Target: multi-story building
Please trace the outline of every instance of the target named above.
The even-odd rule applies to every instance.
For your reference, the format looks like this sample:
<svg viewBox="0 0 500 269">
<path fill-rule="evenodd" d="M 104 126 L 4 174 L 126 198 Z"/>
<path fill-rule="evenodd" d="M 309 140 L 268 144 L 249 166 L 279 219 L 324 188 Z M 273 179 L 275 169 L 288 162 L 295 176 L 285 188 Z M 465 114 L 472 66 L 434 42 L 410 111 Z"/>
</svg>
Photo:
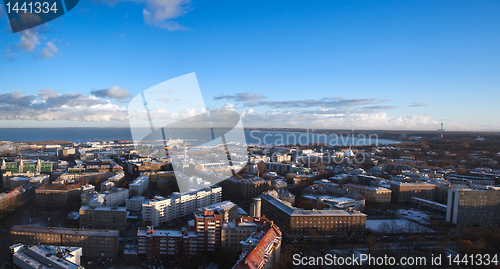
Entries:
<svg viewBox="0 0 500 269">
<path fill-rule="evenodd" d="M 80 183 L 83 185 L 95 182 L 103 182 L 107 180 L 109 178 L 115 175 L 114 173 L 108 172 L 87 172 L 83 173 L 65 173 L 59 176 L 58 182 L 59 180 L 63 183 Z"/>
<path fill-rule="evenodd" d="M 148 225 L 157 226 L 163 223 L 163 224 L 171 220 L 187 216 L 195 212 L 196 209 L 221 202 L 221 196 L 222 188 L 216 185 L 211 186 L 211 187 L 188 193 L 176 193 L 166 198 L 157 195 L 154 199 L 148 199 L 143 202 L 142 207 L 142 220 Z"/>
<path fill-rule="evenodd" d="M 147 258 L 147 260 L 161 260 L 171 256 L 179 257 L 179 256 L 183 257 L 195 255 L 198 253 L 198 248 L 197 234 L 193 231 L 182 230 L 182 231 L 154 229 L 151 225 L 146 228 L 139 228 L 137 235 L 138 238 L 137 249 L 138 258 Z"/>
<path fill-rule="evenodd" d="M 174 172 L 172 171 L 156 171 L 152 172 L 144 172 L 140 173 L 140 176 L 145 176 L 149 177 L 149 183 L 155 186 L 159 181 L 164 180 L 168 182 L 174 182 L 176 181 L 176 177 Z"/>
<path fill-rule="evenodd" d="M 18 173 L 20 172 L 4 171 L 3 169 L 0 175 L 2 183 L 2 187 L 5 189 L 12 189 L 16 187 L 11 187 L 11 179 L 18 177 L 25 178 L 29 178 L 41 176 L 42 175 L 38 172 L 33 172 L 27 171 L 29 172 L 24 172 Z"/>
<path fill-rule="evenodd" d="M 445 178 L 455 184 L 467 184 L 490 185 L 494 185 L 495 183 L 495 177 L 493 176 L 480 176 L 464 175 L 450 174 L 446 174 Z"/>
<path fill-rule="evenodd" d="M 433 200 L 436 194 L 434 194 L 436 186 L 432 184 L 426 183 L 407 183 L 392 181 L 390 183 L 392 194 L 392 202 L 396 203 L 407 202 L 409 201 L 411 197 L 415 197 L 429 200 Z"/>
<path fill-rule="evenodd" d="M 261 215 L 275 222 L 285 234 L 292 236 L 303 236 L 310 228 L 320 232 L 335 233 L 340 235 L 344 235 L 361 232 L 365 230 L 366 222 L 366 215 L 358 211 L 352 210 L 306 210 L 293 207 L 276 198 L 266 194 L 261 194 L 262 203 L 262 210 Z"/>
<path fill-rule="evenodd" d="M 266 192 L 267 194 L 279 199 L 290 204 L 290 205 L 295 206 L 295 195 L 294 195 L 287 190 L 285 189 L 278 189 L 274 190 L 271 190 Z"/>
<path fill-rule="evenodd" d="M 128 199 L 129 195 L 129 191 L 128 189 L 120 188 L 114 188 L 106 191 L 102 191 L 97 194 L 94 194 L 93 198 L 89 201 L 88 205 L 96 207 L 99 206 L 121 206 L 125 204 L 125 200 Z"/>
<path fill-rule="evenodd" d="M 7 193 L 0 193 L 0 219 L 1 219 L 17 208 L 21 206 L 26 202 L 32 198 L 35 191 L 35 186 L 29 183 L 18 187 L 11 191 Z"/>
<path fill-rule="evenodd" d="M 439 203 L 446 204 L 448 199 L 448 192 L 450 188 L 452 188 L 451 182 L 446 180 L 432 180 L 434 181 L 429 181 L 430 184 L 432 184 L 436 186 L 435 191 L 435 195 L 434 200 Z"/>
<path fill-rule="evenodd" d="M 239 243 L 247 239 L 255 232 L 262 229 L 265 224 L 269 222 L 266 218 L 260 217 L 243 217 L 234 222 L 227 222 L 223 224 L 221 232 L 221 248 L 226 250 L 230 249 L 231 250 L 242 251 L 242 245 Z"/>
<path fill-rule="evenodd" d="M 258 196 L 263 192 L 271 189 L 271 180 L 266 180 L 262 178 L 244 178 L 240 179 L 233 177 L 219 183 L 222 186 L 225 199 L 230 200 L 248 200 Z"/>
<path fill-rule="evenodd" d="M 367 202 L 378 203 L 390 203 L 391 201 L 391 190 L 386 188 L 380 187 L 373 187 L 361 185 L 353 184 L 346 184 L 341 188 L 357 192 L 363 195 L 365 198 Z"/>
<path fill-rule="evenodd" d="M 84 257 L 117 257 L 119 250 L 119 231 L 113 230 L 106 231 L 100 230 L 91 230 L 67 228 L 47 227 L 41 227 L 14 225 L 10 231 L 12 243 L 20 243 L 26 245 L 37 245 L 41 244 L 61 246 L 82 247 Z"/>
<path fill-rule="evenodd" d="M 238 218 L 239 214 L 238 213 L 239 208 L 237 205 L 230 201 L 225 201 L 197 209 L 198 213 L 201 213 L 205 211 L 213 211 L 218 213 L 222 215 L 223 217 L 223 222 L 233 221 Z"/>
<path fill-rule="evenodd" d="M 46 183 L 50 182 L 49 176 L 45 175 L 38 175 L 40 176 L 28 177 L 14 177 L 10 179 L 10 188 L 13 189 L 24 184 L 29 183 L 33 184 L 37 188 Z"/>
<path fill-rule="evenodd" d="M 172 163 L 167 160 L 163 160 L 147 158 L 143 158 L 138 160 L 128 160 L 123 163 L 124 171 L 125 171 L 134 177 L 138 177 L 141 172 L 162 171 L 172 171 Z"/>
<path fill-rule="evenodd" d="M 246 269 L 257 268 L 268 269 L 275 268 L 280 256 L 281 248 L 282 234 L 279 228 L 272 222 L 266 224 L 264 228 L 260 231 L 255 233 L 241 243 L 243 251 L 240 256 L 233 269 Z"/>
<path fill-rule="evenodd" d="M 475 189 L 464 187 L 457 187 L 457 188 L 449 190 L 446 216 L 446 220 L 455 224 L 458 226 L 471 225 L 478 225 L 482 226 L 487 225 L 500 225 L 500 187 L 484 187 Z"/>
<path fill-rule="evenodd" d="M 127 222 L 127 211 L 125 207 L 118 207 L 114 206 L 112 207 L 104 206 L 94 207 L 86 206 L 82 206 L 79 211 L 80 217 L 79 222 L 80 224 L 80 228 L 91 229 L 97 229 L 120 230 L 125 230 Z"/>
<path fill-rule="evenodd" d="M 100 185 L 100 189 L 101 191 L 105 191 L 115 188 L 115 183 L 111 181 L 107 180 L 103 182 Z"/>
<path fill-rule="evenodd" d="M 45 245 L 28 246 L 21 244 L 14 244 L 9 248 L 13 264 L 19 268 L 28 269 L 54 268 L 63 269 L 77 269 L 84 268 L 79 265 L 81 264 L 82 248 L 80 247 L 59 246 Z"/>
<path fill-rule="evenodd" d="M 1 170 L 22 173 L 24 173 L 29 171 L 32 172 L 48 173 L 52 172 L 53 167 L 53 163 L 49 161 L 39 160 L 41 159 L 35 160 L 23 160 L 23 159 L 10 162 L 6 162 L 4 158 L 2 161 Z"/>
<path fill-rule="evenodd" d="M 81 191 L 81 184 L 77 183 L 78 184 L 57 185 L 49 184 L 45 184 L 39 187 L 36 191 L 36 203 L 42 206 L 47 207 L 54 207 L 58 208 L 70 206 L 74 203 L 80 202 Z"/>
<path fill-rule="evenodd" d="M 141 196 L 135 196 L 133 197 L 125 200 L 126 207 L 128 211 L 133 211 L 138 212 L 142 210 L 142 205 L 145 199 L 145 197 Z"/>
<path fill-rule="evenodd" d="M 221 247 L 221 230 L 223 222 L 223 216 L 220 214 L 213 211 L 204 211 L 200 213 L 195 213 L 194 225 L 197 237 L 198 243 L 197 242 L 198 252 L 201 253 L 213 252 Z"/>
<path fill-rule="evenodd" d="M 125 173 L 121 172 L 119 172 L 108 178 L 107 181 L 114 183 L 116 187 L 120 187 L 123 182 L 124 182 L 125 178 Z"/>
<path fill-rule="evenodd" d="M 134 195 L 141 195 L 146 191 L 149 186 L 149 178 L 146 176 L 141 176 L 129 184 L 129 188 L 130 192 L 134 193 Z"/>
</svg>

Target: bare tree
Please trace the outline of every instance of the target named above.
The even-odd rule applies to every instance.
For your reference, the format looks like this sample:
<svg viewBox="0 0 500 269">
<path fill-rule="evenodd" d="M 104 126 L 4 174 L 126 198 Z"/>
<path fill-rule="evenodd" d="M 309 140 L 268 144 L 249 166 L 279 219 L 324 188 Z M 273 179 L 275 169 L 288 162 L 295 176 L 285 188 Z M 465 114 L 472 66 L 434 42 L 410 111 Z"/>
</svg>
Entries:
<svg viewBox="0 0 500 269">
<path fill-rule="evenodd" d="M 267 168 L 266 164 L 262 162 L 261 162 L 257 164 L 257 177 L 260 177 L 262 172 L 264 172 Z"/>
<path fill-rule="evenodd" d="M 398 225 L 396 220 L 392 220 L 390 221 L 391 233 L 396 233 L 400 231 L 400 226 Z"/>
<path fill-rule="evenodd" d="M 385 222 L 383 222 L 379 225 L 378 230 L 379 231 L 383 233 L 385 235 L 391 231 L 391 227 L 388 222 L 383 221 Z"/>
</svg>

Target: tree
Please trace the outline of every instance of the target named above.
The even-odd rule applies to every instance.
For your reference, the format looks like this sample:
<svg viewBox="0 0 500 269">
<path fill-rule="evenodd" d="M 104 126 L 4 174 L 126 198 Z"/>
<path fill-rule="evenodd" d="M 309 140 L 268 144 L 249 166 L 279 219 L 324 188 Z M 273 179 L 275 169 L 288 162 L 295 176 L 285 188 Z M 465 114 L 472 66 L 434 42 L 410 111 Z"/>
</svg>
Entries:
<svg viewBox="0 0 500 269">
<path fill-rule="evenodd" d="M 385 235 L 391 231 L 391 227 L 388 222 L 383 221 L 385 222 L 383 222 L 379 225 L 378 230 L 381 232 Z"/>
<path fill-rule="evenodd" d="M 262 162 L 261 162 L 257 164 L 257 177 L 260 177 L 262 172 L 264 172 L 267 168 L 266 164 Z"/>
<path fill-rule="evenodd" d="M 396 220 L 392 220 L 390 221 L 391 233 L 395 234 L 393 233 L 396 233 L 400 231 L 400 226 L 398 225 Z"/>
</svg>

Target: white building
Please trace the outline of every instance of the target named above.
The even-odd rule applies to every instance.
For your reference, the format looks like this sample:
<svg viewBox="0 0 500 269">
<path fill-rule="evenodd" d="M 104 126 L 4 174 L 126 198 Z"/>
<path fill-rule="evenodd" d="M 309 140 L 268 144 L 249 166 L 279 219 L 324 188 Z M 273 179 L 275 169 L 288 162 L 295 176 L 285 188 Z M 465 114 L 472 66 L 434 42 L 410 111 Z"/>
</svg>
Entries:
<svg viewBox="0 0 500 269">
<path fill-rule="evenodd" d="M 12 190 L 26 183 L 30 183 L 34 184 L 37 188 L 46 183 L 50 183 L 49 176 L 43 175 L 38 175 L 40 176 L 26 177 L 14 177 L 10 179 L 10 189 Z"/>
<path fill-rule="evenodd" d="M 125 200 L 128 199 L 129 195 L 129 191 L 128 189 L 120 188 L 116 188 L 106 191 L 102 191 L 94 196 L 89 202 L 89 205 L 93 207 L 102 206 L 120 206 L 124 204 L 125 204 Z"/>
<path fill-rule="evenodd" d="M 102 191 L 106 191 L 111 189 L 115 187 L 115 183 L 107 180 L 107 181 L 102 182 L 100 186 L 100 190 Z"/>
<path fill-rule="evenodd" d="M 154 199 L 145 200 L 142 205 L 142 218 L 148 225 L 157 226 L 162 223 L 165 223 L 171 220 L 187 216 L 191 214 L 201 207 L 204 207 L 221 202 L 222 188 L 216 185 L 211 186 L 211 187 L 188 193 L 176 193 L 166 198 L 157 195 Z"/>
<path fill-rule="evenodd" d="M 129 185 L 129 189 L 131 192 L 135 192 L 135 194 L 140 195 L 142 195 L 146 190 L 149 186 L 149 177 L 145 176 L 140 176 L 142 177 L 139 177 L 130 184 Z"/>
<path fill-rule="evenodd" d="M 95 191 L 95 186 L 91 184 L 89 184 L 81 186 L 82 194 L 90 193 Z"/>
<path fill-rule="evenodd" d="M 26 246 L 22 244 L 15 244 L 10 247 L 10 252 L 12 255 L 13 262 L 17 267 L 25 269 L 36 268 L 38 269 L 43 268 L 75 269 L 84 268 L 80 266 L 80 261 L 82 253 L 82 248 L 80 247 L 58 246 L 46 245 Z"/>
<path fill-rule="evenodd" d="M 143 202 L 144 202 L 145 198 L 146 197 L 140 196 L 134 196 L 133 198 L 127 199 L 125 201 L 126 207 L 128 211 L 134 211 L 138 212 L 141 211 Z"/>
</svg>

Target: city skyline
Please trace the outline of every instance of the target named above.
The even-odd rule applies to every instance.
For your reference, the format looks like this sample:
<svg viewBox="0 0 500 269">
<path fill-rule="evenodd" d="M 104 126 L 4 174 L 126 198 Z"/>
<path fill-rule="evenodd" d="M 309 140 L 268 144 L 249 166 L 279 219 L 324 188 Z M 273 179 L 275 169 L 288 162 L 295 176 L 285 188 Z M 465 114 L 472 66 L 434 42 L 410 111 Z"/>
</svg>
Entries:
<svg viewBox="0 0 500 269">
<path fill-rule="evenodd" d="M 127 105 L 132 97 L 161 82 L 195 71 L 206 105 L 211 109 L 233 109 L 241 115 L 244 127 L 271 127 L 339 129 L 437 130 L 443 121 L 446 131 L 500 131 L 500 123 L 495 119 L 500 111 L 495 102 L 500 96 L 499 59 L 500 32 L 495 26 L 499 24 L 500 3 L 493 1 L 484 1 L 479 4 L 462 1 L 399 3 L 386 1 L 375 3 L 353 2 L 323 2 L 307 3 L 296 1 L 283 3 L 245 2 L 241 3 L 186 1 L 81 1 L 71 12 L 45 25 L 14 34 L 10 30 L 4 7 L 0 8 L 1 59 L 0 128 L 35 127 L 128 127 Z"/>
</svg>

